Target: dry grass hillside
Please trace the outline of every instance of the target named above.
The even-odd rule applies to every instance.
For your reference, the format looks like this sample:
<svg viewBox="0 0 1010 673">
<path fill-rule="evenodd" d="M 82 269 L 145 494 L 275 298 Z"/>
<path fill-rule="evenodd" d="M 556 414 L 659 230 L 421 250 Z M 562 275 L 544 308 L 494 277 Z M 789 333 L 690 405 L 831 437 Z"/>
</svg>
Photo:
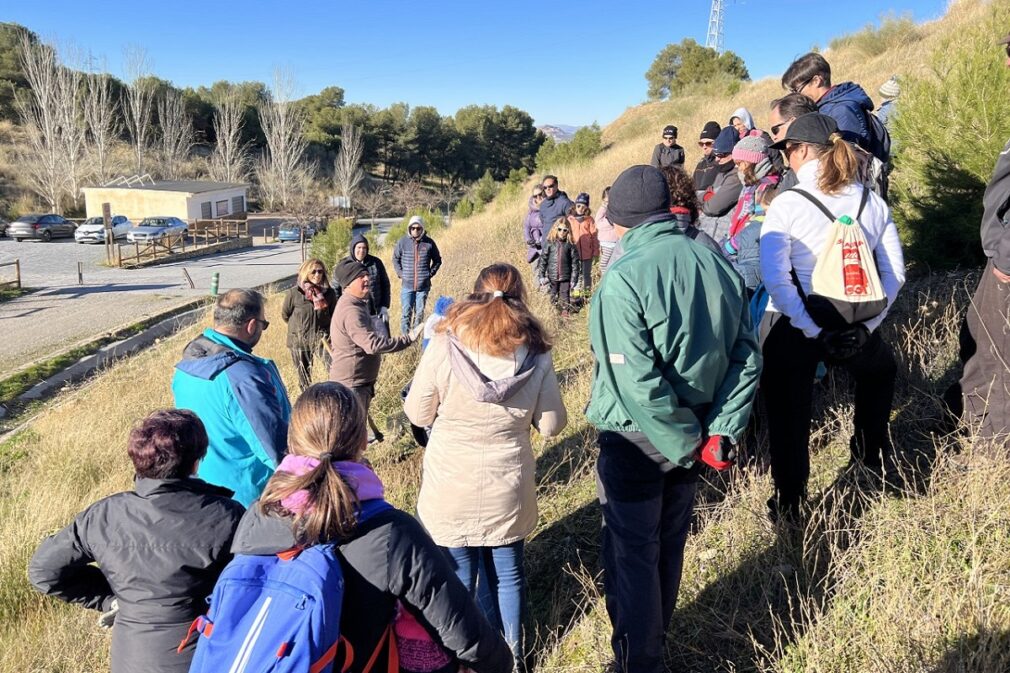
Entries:
<svg viewBox="0 0 1010 673">
<path fill-rule="evenodd" d="M 681 596 L 670 632 L 670 667 L 677 671 L 1000 672 L 1010 668 L 1010 464 L 966 439 L 943 439 L 931 432 L 940 416 L 938 395 L 956 374 L 957 328 L 977 277 L 963 273 L 921 278 L 909 284 L 885 329 L 899 356 L 900 377 L 892 429 L 905 479 L 885 489 L 867 475 L 845 469 L 852 410 L 846 377 L 832 374 L 817 388 L 811 518 L 804 530 L 775 530 L 766 521 L 763 504 L 771 489 L 760 415 L 755 418 L 751 461 L 724 480 L 713 477 L 704 485 L 688 547 Z M 25 580 L 25 563 L 42 536 L 61 527 L 93 500 L 131 485 L 124 444 L 129 426 L 147 411 L 169 405 L 171 368 L 195 328 L 118 365 L 82 389 L 65 393 L 0 450 L 0 670 L 72 673 L 107 670 L 108 634 L 95 627 L 95 615 L 35 595 Z M 608 663 L 609 631 L 601 597 L 598 546 L 599 513 L 594 488 L 594 432 L 582 416 L 592 372 L 584 312 L 561 323 L 540 295 L 531 302 L 556 335 L 555 361 L 571 421 L 562 437 L 536 443 L 540 525 L 526 547 L 531 613 L 539 671 L 598 673 Z M 632 109 L 605 131 L 613 146 L 589 165 L 558 172 L 563 189 L 598 194 L 625 165 L 647 161 L 658 128 L 674 121 L 686 139 L 710 117 L 725 121 L 734 108 L 745 104 L 761 123 L 767 102 L 782 92 L 773 81 L 748 84 L 732 99 L 691 98 Z M 465 294 L 482 265 L 504 259 L 524 268 L 520 226 L 525 196 L 497 202 L 438 237 L 446 260 L 433 293 Z M 909 72 L 925 62 L 932 46 L 984 15 L 982 3 L 962 2 L 944 20 L 920 28 L 921 38 L 868 59 L 851 47 L 829 55 L 840 78 L 861 81 L 873 89 L 894 72 Z M 371 456 L 396 505 L 412 511 L 420 479 L 420 454 L 404 437 L 375 447 Z M 411 352 L 386 357 L 375 409 L 379 419 L 399 417 L 399 389 L 409 379 L 418 354 Z M 268 316 L 274 324 L 257 351 L 277 360 L 290 390 L 295 389 L 275 295 Z"/>
</svg>

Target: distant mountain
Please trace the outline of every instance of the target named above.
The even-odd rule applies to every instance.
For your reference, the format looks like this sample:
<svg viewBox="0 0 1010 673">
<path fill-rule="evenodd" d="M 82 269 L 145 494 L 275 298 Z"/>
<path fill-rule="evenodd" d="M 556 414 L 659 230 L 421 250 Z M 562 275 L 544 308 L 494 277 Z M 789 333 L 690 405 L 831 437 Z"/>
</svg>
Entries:
<svg viewBox="0 0 1010 673">
<path fill-rule="evenodd" d="M 564 125 L 544 125 L 536 127 L 546 135 L 552 138 L 559 143 L 567 142 L 571 140 L 576 132 L 582 127 L 578 126 Z"/>
</svg>

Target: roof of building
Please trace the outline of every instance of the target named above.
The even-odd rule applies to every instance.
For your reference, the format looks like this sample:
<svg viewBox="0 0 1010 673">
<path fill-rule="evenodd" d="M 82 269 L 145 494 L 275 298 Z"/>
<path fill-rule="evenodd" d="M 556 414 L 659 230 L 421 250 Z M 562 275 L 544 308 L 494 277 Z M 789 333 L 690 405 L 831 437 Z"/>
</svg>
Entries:
<svg viewBox="0 0 1010 673">
<path fill-rule="evenodd" d="M 180 180 L 176 181 L 160 180 L 152 183 L 118 184 L 108 184 L 94 187 L 98 189 L 150 190 L 189 193 L 201 193 L 248 187 L 242 183 L 230 183 L 195 180 Z"/>
</svg>

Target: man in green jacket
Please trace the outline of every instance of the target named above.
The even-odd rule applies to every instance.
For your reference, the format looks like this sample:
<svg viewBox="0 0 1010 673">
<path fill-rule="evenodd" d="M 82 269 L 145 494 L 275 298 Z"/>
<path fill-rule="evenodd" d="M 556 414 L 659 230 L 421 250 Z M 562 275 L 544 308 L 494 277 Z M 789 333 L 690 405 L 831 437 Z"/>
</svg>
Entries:
<svg viewBox="0 0 1010 673">
<path fill-rule="evenodd" d="M 599 429 L 598 492 L 604 516 L 601 546 L 607 607 L 613 628 L 612 643 L 618 673 L 660 673 L 663 669 L 664 638 L 676 601 L 687 534 L 694 503 L 700 459 L 721 470 L 731 465 L 736 443 L 745 430 L 758 383 L 761 363 L 742 280 L 719 255 L 688 238 L 669 216 L 669 191 L 662 173 L 649 166 L 634 166 L 624 171 L 611 187 L 608 216 L 621 239 L 625 255 L 609 269 L 591 302 L 590 334 L 596 365 L 587 418 Z"/>
</svg>

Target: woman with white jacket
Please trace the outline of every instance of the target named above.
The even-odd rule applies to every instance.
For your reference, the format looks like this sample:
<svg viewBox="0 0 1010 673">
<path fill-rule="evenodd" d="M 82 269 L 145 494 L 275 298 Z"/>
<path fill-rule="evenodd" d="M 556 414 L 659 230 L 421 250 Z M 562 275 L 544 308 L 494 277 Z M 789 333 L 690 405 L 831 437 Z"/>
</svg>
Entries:
<svg viewBox="0 0 1010 673">
<path fill-rule="evenodd" d="M 464 584 L 475 594 L 479 567 L 483 564 L 494 605 L 489 619 L 501 628 L 521 671 L 524 658 L 522 636 L 525 607 L 524 541 L 537 524 L 535 466 L 530 437 L 531 426 L 547 438 L 561 431 L 568 422 L 550 352 L 551 344 L 540 321 L 527 308 L 525 291 L 519 271 L 509 264 L 496 264 L 481 270 L 472 295 L 452 305 L 421 359 L 404 407 L 411 424 L 432 427 L 423 462 L 422 481 L 417 510 L 420 519 L 437 544 L 445 548 Z"/>
<path fill-rule="evenodd" d="M 775 496 L 768 503 L 771 517 L 797 518 L 805 496 L 809 472 L 809 441 L 814 373 L 818 362 L 845 367 L 855 381 L 854 433 L 850 442 L 852 461 L 879 472 L 884 459 L 892 452 L 888 429 L 897 366 L 891 348 L 881 337 L 879 328 L 906 278 L 901 244 L 887 204 L 857 181 L 859 161 L 852 147 L 840 136 L 835 120 L 813 112 L 795 119 L 785 137 L 771 147 L 783 150 L 799 185 L 779 194 L 771 206 L 762 227 L 760 242 L 761 274 L 771 300 L 762 323 L 764 366 L 761 383 L 767 408 Z M 833 244 L 834 220 L 847 215 L 861 228 L 876 267 L 887 303 L 880 314 L 853 324 L 834 321 L 816 311 L 817 319 L 811 315 L 809 299 L 816 261 L 827 245 Z"/>
</svg>

